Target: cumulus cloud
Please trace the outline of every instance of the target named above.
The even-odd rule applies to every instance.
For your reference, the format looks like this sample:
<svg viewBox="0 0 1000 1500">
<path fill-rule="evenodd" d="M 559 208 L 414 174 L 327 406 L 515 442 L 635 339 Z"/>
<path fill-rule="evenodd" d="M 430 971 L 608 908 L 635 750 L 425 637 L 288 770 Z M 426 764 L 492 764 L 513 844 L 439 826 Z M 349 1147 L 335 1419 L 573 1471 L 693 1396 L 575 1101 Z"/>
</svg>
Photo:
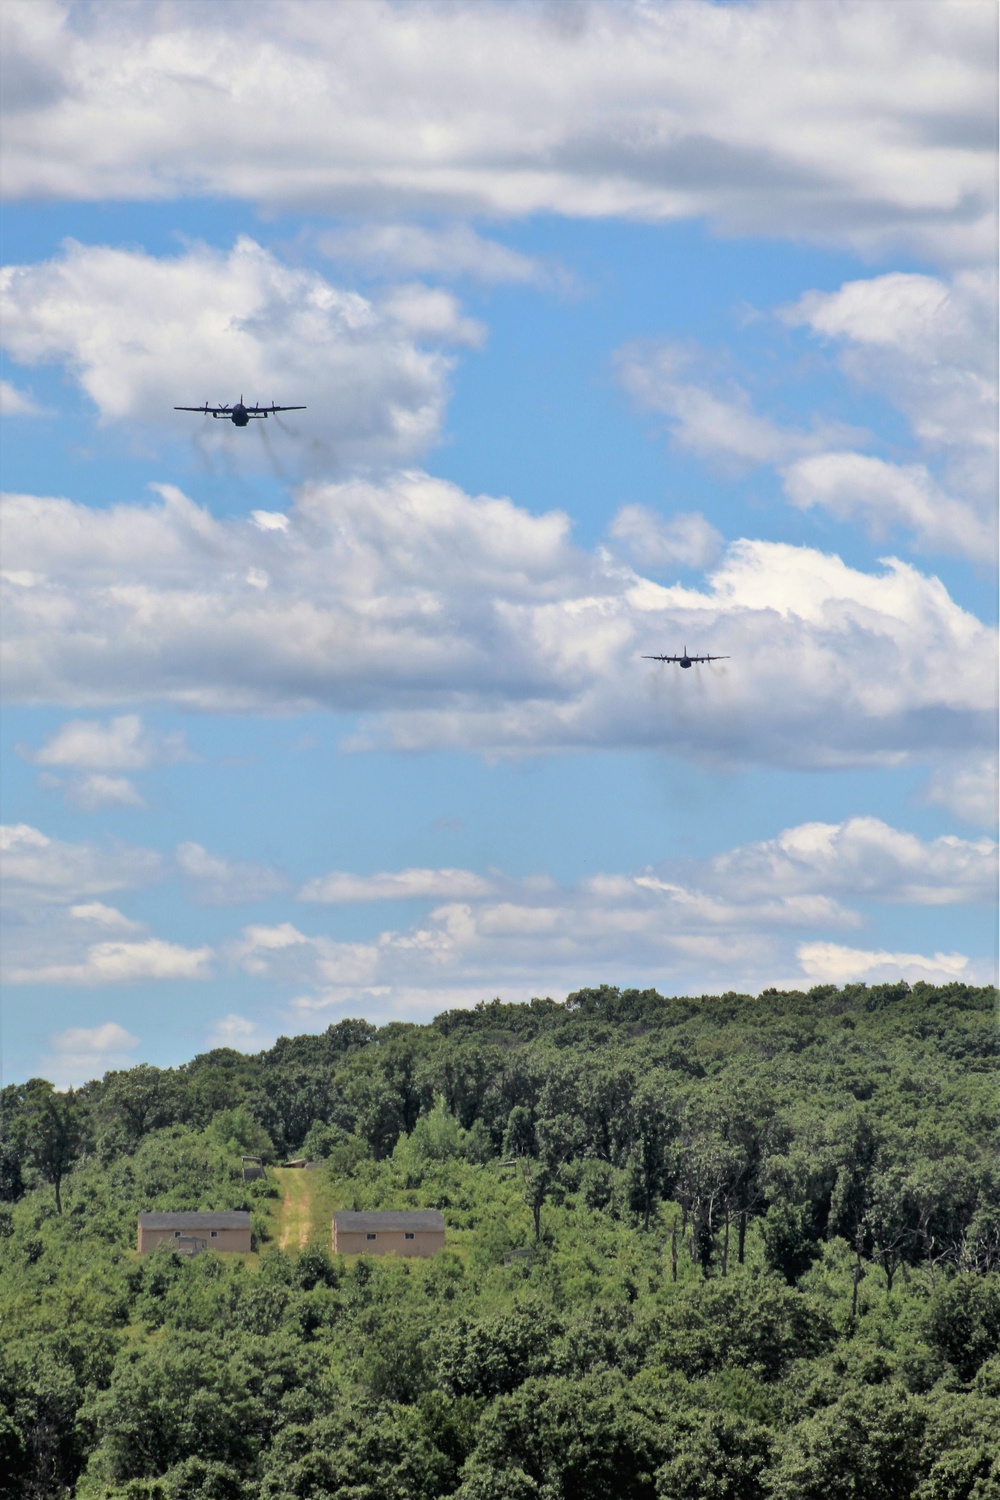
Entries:
<svg viewBox="0 0 1000 1500">
<path fill-rule="evenodd" d="M 96 773 L 69 781 L 65 791 L 66 801 L 79 810 L 88 812 L 111 806 L 125 806 L 144 808 L 146 803 L 139 791 L 127 777 L 111 776 Z"/>
<path fill-rule="evenodd" d="M 192 758 L 182 731 L 162 734 L 146 730 L 138 714 L 124 714 L 104 723 L 93 720 L 73 720 L 63 725 L 36 750 L 22 750 L 28 759 L 39 765 L 107 770 L 135 770 L 159 763 L 169 763 Z"/>
<path fill-rule="evenodd" d="M 397 1014 L 423 1000 L 424 1014 L 456 997 L 500 992 L 509 997 L 573 988 L 586 976 L 613 972 L 625 982 L 650 983 L 670 990 L 761 987 L 783 974 L 791 984 L 846 979 L 989 977 L 989 960 L 957 954 L 924 956 L 842 946 L 836 936 L 869 925 L 875 907 L 888 904 L 926 906 L 993 904 L 996 894 L 996 845 L 988 839 L 971 841 L 950 837 L 924 840 L 870 817 L 854 817 L 840 824 L 806 824 L 786 829 L 773 840 L 742 846 L 708 860 L 671 862 L 623 874 L 605 872 L 564 887 L 549 879 L 517 880 L 496 872 L 472 890 L 476 877 L 464 871 L 466 891 L 433 904 L 442 883 L 412 878 L 443 872 L 384 872 L 374 878 L 340 874 L 327 899 L 391 899 L 402 889 L 427 902 L 427 910 L 405 927 L 385 929 L 370 941 L 351 944 L 286 923 L 248 927 L 228 951 L 237 968 L 294 995 L 292 1008 L 305 1013 L 355 1001 L 369 1013 Z M 316 900 L 324 882 L 307 886 L 300 897 Z"/>
<path fill-rule="evenodd" d="M 993 551 L 996 532 L 995 517 L 981 513 L 981 509 L 946 494 L 924 464 L 899 465 L 854 452 L 825 452 L 790 465 L 784 475 L 785 490 L 792 503 L 805 510 L 819 504 L 843 521 L 860 519 L 875 539 L 883 542 L 892 528 L 901 525 L 911 529 L 918 547 L 925 551 L 954 553 L 980 559 Z"/>
<path fill-rule="evenodd" d="M 100 902 L 87 902 L 70 906 L 70 915 L 80 921 L 94 924 L 100 927 L 128 931 L 140 931 L 144 924 L 131 920 L 115 908 Z"/>
<path fill-rule="evenodd" d="M 947 282 L 932 276 L 898 273 L 846 283 L 834 293 L 811 291 L 778 314 L 788 324 L 806 327 L 834 346 L 840 367 L 849 378 L 894 404 L 909 422 L 917 461 L 904 463 L 857 451 L 872 444 L 871 435 L 815 419 L 808 428 L 779 423 L 756 410 L 750 393 L 734 379 L 722 381 L 707 368 L 707 356 L 697 348 L 668 341 L 635 341 L 616 351 L 617 377 L 641 407 L 666 417 L 671 440 L 726 468 L 770 465 L 780 473 L 788 499 L 802 510 L 821 505 L 842 521 L 860 521 L 877 541 L 900 529 L 911 534 L 918 549 L 983 559 L 995 552 L 997 416 L 995 277 L 966 271 Z"/>
<path fill-rule="evenodd" d="M 301 932 L 292 923 L 287 922 L 271 926 L 255 925 L 245 928 L 241 938 L 230 946 L 229 957 L 238 967 L 251 976 L 277 979 L 289 983 L 311 982 L 338 985 L 367 985 L 373 982 L 378 962 L 378 948 L 373 944 L 338 942 L 324 935 L 310 936 Z"/>
<path fill-rule="evenodd" d="M 268 866 L 247 861 L 233 860 L 211 853 L 197 842 L 187 841 L 178 845 L 175 856 L 178 868 L 193 889 L 196 899 L 209 905 L 230 905 L 257 902 L 285 889 L 289 883 L 281 873 Z"/>
<path fill-rule="evenodd" d="M 942 984 L 956 981 L 975 982 L 970 973 L 969 958 L 959 953 L 926 955 L 882 950 L 872 951 L 851 948 L 828 942 L 799 944 L 797 955 L 803 974 L 811 983 L 831 983 L 840 985 L 853 982 L 882 983 L 904 979 L 910 982 L 922 981 L 933 984 Z"/>
<path fill-rule="evenodd" d="M 805 507 L 820 503 L 843 520 L 859 517 L 876 537 L 896 523 L 910 528 L 921 548 L 955 552 L 977 559 L 994 555 L 996 540 L 997 381 L 996 336 L 996 280 L 992 274 L 964 272 L 949 282 L 925 275 L 898 273 L 846 283 L 835 293 L 809 292 L 782 314 L 788 323 L 804 325 L 833 344 L 846 374 L 890 401 L 908 418 L 922 462 L 907 464 L 892 463 L 850 451 L 831 451 L 800 459 L 786 470 L 785 485 L 792 503 Z M 930 460 L 944 471 L 940 480 L 928 465 Z"/>
<path fill-rule="evenodd" d="M 809 291 L 782 315 L 790 324 L 806 326 L 836 344 L 844 368 L 857 380 L 887 395 L 906 413 L 920 441 L 944 450 L 972 448 L 994 453 L 997 445 L 996 280 L 992 273 L 960 272 L 950 282 L 926 275 L 895 272 L 878 277 L 844 283 L 836 292 Z"/>
<path fill-rule="evenodd" d="M 854 0 L 832 6 L 781 0 L 731 8 L 708 3 L 535 6 L 483 2 L 429 5 L 275 0 L 234 29 L 226 12 L 189 6 L 79 9 L 48 0 L 9 0 L 5 15 L 11 113 L 4 130 L 6 192 L 14 197 L 160 198 L 200 192 L 326 212 L 396 213 L 621 215 L 663 220 L 705 214 L 728 232 L 805 235 L 871 250 L 894 244 L 960 260 L 990 257 L 994 242 L 995 7 L 986 0 L 954 7 Z"/>
<path fill-rule="evenodd" d="M 369 274 L 440 277 L 444 279 L 466 278 L 487 283 L 569 284 L 567 273 L 534 257 L 528 256 L 481 234 L 467 223 L 457 222 L 434 226 L 409 223 L 361 224 L 321 233 L 316 244 L 331 259 L 357 265 Z"/>
<path fill-rule="evenodd" d="M 301 901 L 322 903 L 353 903 L 391 900 L 464 898 L 481 896 L 492 890 L 492 883 L 471 872 L 457 869 L 408 869 L 396 872 L 382 872 L 367 877 L 345 872 L 333 872 L 306 882 L 298 893 Z"/>
<path fill-rule="evenodd" d="M 6 267 L 0 275 L 4 304 L 3 347 L 20 364 L 58 363 L 80 384 L 104 420 L 162 424 L 201 443 L 207 459 L 224 456 L 247 463 L 279 462 L 267 443 L 323 463 L 392 463 L 419 453 L 438 435 L 451 362 L 442 345 L 479 343 L 482 333 L 445 290 L 416 286 L 390 289 L 379 304 L 333 286 L 316 271 L 286 265 L 246 236 L 227 252 L 195 244 L 172 257 L 66 241 L 60 254 L 47 262 Z M 237 432 L 230 423 L 172 411 L 174 406 L 234 402 L 241 394 L 249 401 L 303 404 L 308 409 Z"/>
<path fill-rule="evenodd" d="M 49 1040 L 50 1052 L 41 1059 L 41 1073 L 58 1087 L 77 1086 L 101 1076 L 109 1070 L 132 1067 L 135 1062 L 134 1052 L 140 1041 L 118 1023 L 109 1021 L 94 1027 L 71 1027 L 53 1035 Z"/>
<path fill-rule="evenodd" d="M 111 891 L 141 888 L 163 877 L 166 863 L 153 851 L 112 842 L 76 844 L 54 839 L 27 824 L 0 828 L 0 852 L 3 858 L 4 981 L 13 984 L 42 983 L 89 987 L 157 979 L 187 980 L 205 977 L 213 955 L 210 946 L 189 947 L 144 934 L 144 926 L 95 898 Z M 95 929 L 120 935 L 94 941 Z"/>
<path fill-rule="evenodd" d="M 250 1053 L 264 1049 L 273 1043 L 273 1034 L 264 1030 L 256 1023 L 236 1013 L 231 1013 L 213 1023 L 208 1033 L 207 1044 L 210 1049 L 225 1048 L 246 1053 Z"/>
<path fill-rule="evenodd" d="M 6 380 L 0 379 L 0 417 L 26 416 L 33 417 L 43 415 L 43 411 L 31 397 Z"/>
<path fill-rule="evenodd" d="M 11 967 L 4 976 L 9 984 L 28 984 L 37 983 L 91 986 L 130 983 L 148 980 L 187 980 L 205 978 L 214 952 L 207 946 L 190 948 L 154 937 L 138 941 L 105 941 L 89 946 L 83 958 L 77 962 Z"/>
<path fill-rule="evenodd" d="M 159 878 L 163 868 L 161 857 L 151 850 L 110 842 L 100 845 L 71 843 L 51 838 L 28 824 L 0 827 L 0 852 L 3 856 L 4 884 L 7 899 L 58 902 L 146 885 Z"/>
<path fill-rule="evenodd" d="M 733 542 L 701 588 L 662 587 L 607 556 L 574 547 L 562 512 L 532 515 L 504 499 L 468 496 L 452 484 L 407 472 L 382 483 L 360 481 L 302 487 L 283 530 L 212 517 L 174 489 L 163 487 L 161 504 L 93 509 L 63 500 L 10 497 L 2 513 L 7 559 L 32 582 L 8 584 L 5 603 L 8 696 L 15 700 L 99 704 L 164 701 L 210 710 L 330 708 L 364 715 L 354 746 L 387 742 L 403 748 L 458 747 L 503 754 L 588 746 L 648 746 L 723 762 L 811 766 L 891 763 L 994 743 L 995 633 L 951 599 L 940 582 L 893 558 L 868 574 L 809 548 L 747 540 Z M 686 674 L 640 662 L 641 655 L 684 645 L 733 658 Z M 267 573 L 267 590 L 246 583 L 249 566 Z"/>
<path fill-rule="evenodd" d="M 947 834 L 929 842 L 896 829 L 873 817 L 854 817 L 840 824 L 810 823 L 783 831 L 776 839 L 741 847 L 711 861 L 711 880 L 718 888 L 748 896 L 755 894 L 823 892 L 848 899 L 931 905 L 995 901 L 997 882 L 997 844 L 987 837 L 973 842 Z"/>
<path fill-rule="evenodd" d="M 991 754 L 952 757 L 943 764 L 938 765 L 930 778 L 925 794 L 927 800 L 943 806 L 965 822 L 992 831 L 997 828 L 1000 805 L 1000 792 L 997 754 L 995 746 Z"/>
<path fill-rule="evenodd" d="M 669 519 L 642 505 L 632 504 L 620 507 L 609 527 L 609 535 L 623 546 L 630 559 L 636 566 L 655 572 L 679 567 L 704 570 L 718 559 L 723 543 L 722 535 L 699 513 L 675 513 Z"/>
<path fill-rule="evenodd" d="M 705 362 L 699 350 L 668 340 L 643 340 L 627 343 L 615 353 L 614 364 L 619 381 L 641 407 L 661 414 L 668 419 L 670 435 L 678 444 L 715 461 L 737 467 L 783 463 L 800 454 L 814 452 L 828 445 L 835 430 L 818 424 L 812 431 L 791 429 L 755 412 L 749 393 L 734 381 L 711 385 L 700 367 Z"/>
</svg>

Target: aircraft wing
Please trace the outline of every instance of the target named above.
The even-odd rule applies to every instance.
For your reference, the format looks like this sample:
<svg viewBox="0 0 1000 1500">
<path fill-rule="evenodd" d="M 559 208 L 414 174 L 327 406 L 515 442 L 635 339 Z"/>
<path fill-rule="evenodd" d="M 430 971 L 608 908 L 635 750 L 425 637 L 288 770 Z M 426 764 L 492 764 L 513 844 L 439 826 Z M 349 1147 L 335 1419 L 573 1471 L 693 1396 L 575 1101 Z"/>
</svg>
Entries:
<svg viewBox="0 0 1000 1500">
<path fill-rule="evenodd" d="M 693 662 L 697 663 L 704 662 L 708 662 L 725 659 L 730 659 L 729 655 L 723 656 L 704 655 L 706 656 L 695 656 L 688 658 Z"/>
<path fill-rule="evenodd" d="M 226 406 L 209 406 L 206 404 L 198 407 L 190 407 L 178 406 L 174 408 L 176 410 L 203 414 L 222 415 L 229 415 L 233 408 Z"/>
<path fill-rule="evenodd" d="M 682 658 L 678 656 L 656 655 L 644 655 L 642 659 L 646 659 L 655 660 L 661 662 L 671 662 L 675 663 L 680 662 Z"/>
<path fill-rule="evenodd" d="M 308 408 L 304 405 L 294 406 L 276 406 L 273 403 L 267 406 L 251 406 L 245 407 L 249 415 L 264 415 L 288 411 L 303 410 Z"/>
</svg>

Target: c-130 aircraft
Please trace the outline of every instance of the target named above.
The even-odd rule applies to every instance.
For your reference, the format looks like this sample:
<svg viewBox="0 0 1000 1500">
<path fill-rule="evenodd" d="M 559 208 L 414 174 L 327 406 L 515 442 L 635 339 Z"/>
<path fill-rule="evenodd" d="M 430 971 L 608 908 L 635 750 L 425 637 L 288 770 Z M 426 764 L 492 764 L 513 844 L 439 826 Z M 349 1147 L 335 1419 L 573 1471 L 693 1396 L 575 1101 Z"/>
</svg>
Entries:
<svg viewBox="0 0 1000 1500">
<path fill-rule="evenodd" d="M 730 659 L 728 655 L 724 656 L 702 655 L 690 656 L 684 646 L 683 655 L 644 655 L 642 659 L 647 659 L 669 663 L 676 663 L 683 669 L 688 669 L 694 664 L 726 659 Z"/>
<path fill-rule="evenodd" d="M 226 405 L 211 406 L 206 402 L 202 407 L 175 407 L 174 410 L 199 413 L 206 415 L 210 414 L 215 418 L 228 418 L 235 426 L 246 427 L 252 419 L 264 419 L 282 412 L 308 409 L 304 406 L 277 406 L 272 402 L 269 406 L 245 405 L 241 394 L 239 401 L 232 406 Z"/>
</svg>

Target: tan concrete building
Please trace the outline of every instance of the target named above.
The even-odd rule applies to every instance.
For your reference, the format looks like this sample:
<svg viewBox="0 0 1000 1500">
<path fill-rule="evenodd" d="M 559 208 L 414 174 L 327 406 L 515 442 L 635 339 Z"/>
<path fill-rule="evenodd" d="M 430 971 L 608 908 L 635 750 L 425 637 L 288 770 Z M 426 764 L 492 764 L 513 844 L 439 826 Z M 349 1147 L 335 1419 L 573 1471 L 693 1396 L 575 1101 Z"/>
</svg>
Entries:
<svg viewBox="0 0 1000 1500">
<path fill-rule="evenodd" d="M 395 1254 L 403 1256 L 429 1257 L 445 1248 L 445 1225 L 442 1213 L 437 1210 L 370 1212 L 338 1211 L 333 1214 L 333 1252 L 347 1254 Z"/>
<path fill-rule="evenodd" d="M 195 1255 L 207 1250 L 232 1253 L 249 1253 L 251 1249 L 251 1217 L 249 1212 L 233 1210 L 214 1212 L 185 1211 L 181 1212 L 146 1212 L 138 1215 L 138 1250 L 140 1254 L 148 1253 L 163 1242 L 179 1253 Z"/>
</svg>

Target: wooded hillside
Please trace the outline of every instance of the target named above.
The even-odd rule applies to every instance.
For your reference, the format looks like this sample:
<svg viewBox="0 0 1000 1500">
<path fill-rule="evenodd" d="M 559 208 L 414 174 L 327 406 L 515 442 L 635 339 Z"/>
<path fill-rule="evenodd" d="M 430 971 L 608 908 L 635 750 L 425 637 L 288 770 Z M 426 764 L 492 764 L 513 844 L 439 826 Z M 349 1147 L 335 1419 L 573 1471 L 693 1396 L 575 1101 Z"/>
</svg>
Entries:
<svg viewBox="0 0 1000 1500">
<path fill-rule="evenodd" d="M 141 1065 L 62 1095 L 41 1079 L 5 1089 L 0 1118 L 0 1470 L 11 1497 L 80 1496 L 92 1500 L 641 1500 L 995 1500 L 1000 1494 L 1000 1177 L 996 1155 L 998 1033 L 994 990 L 898 985 L 688 999 L 603 987 L 552 1000 L 451 1012 L 424 1026 L 346 1021 L 251 1056 L 219 1049 L 171 1071 Z M 335 1208 L 442 1208 L 450 1247 L 430 1261 L 331 1257 L 328 1213 Z M 256 1251 L 249 1257 L 134 1252 L 138 1210 L 251 1208 Z M 274 1164 L 263 1180 L 243 1183 L 241 1152 L 275 1163 L 294 1152 L 323 1162 L 293 1194 Z"/>
</svg>

